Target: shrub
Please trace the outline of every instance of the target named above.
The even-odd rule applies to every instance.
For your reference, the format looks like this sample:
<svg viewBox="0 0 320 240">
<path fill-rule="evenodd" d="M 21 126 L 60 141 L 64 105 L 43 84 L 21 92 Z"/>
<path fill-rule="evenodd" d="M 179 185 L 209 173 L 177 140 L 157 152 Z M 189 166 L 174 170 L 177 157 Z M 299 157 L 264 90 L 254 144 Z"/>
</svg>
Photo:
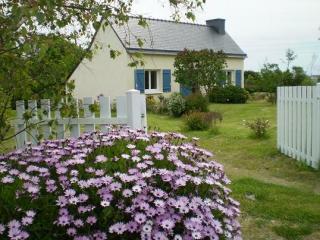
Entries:
<svg viewBox="0 0 320 240">
<path fill-rule="evenodd" d="M 184 98 L 183 98 L 181 94 L 177 93 L 173 93 L 168 99 L 168 109 L 170 114 L 175 117 L 180 117 L 185 111 L 186 106 L 186 102 Z"/>
<path fill-rule="evenodd" d="M 209 129 L 212 125 L 213 117 L 212 113 L 202 112 L 189 112 L 185 117 L 185 125 L 188 130 L 205 130 Z"/>
<path fill-rule="evenodd" d="M 149 112 L 156 112 L 156 103 L 157 105 L 156 101 L 153 96 L 147 96 L 146 99 L 146 110 Z"/>
<path fill-rule="evenodd" d="M 267 120 L 263 118 L 256 118 L 255 120 L 251 121 L 245 121 L 245 126 L 246 126 L 252 130 L 254 134 L 257 138 L 261 138 L 265 136 L 266 136 L 267 130 L 270 126 L 269 120 Z"/>
<path fill-rule="evenodd" d="M 226 86 L 224 87 L 217 87 L 210 93 L 209 94 L 209 98 L 210 102 L 219 103 L 246 103 L 249 97 L 249 93 L 244 89 L 239 87 L 233 86 Z"/>
<path fill-rule="evenodd" d="M 267 97 L 266 98 L 267 102 L 274 104 L 276 103 L 277 99 L 277 97 L 275 93 L 268 93 Z"/>
<path fill-rule="evenodd" d="M 186 97 L 186 111 L 188 112 L 193 111 L 208 112 L 208 108 L 209 104 L 208 98 L 198 93 L 199 94 L 192 94 Z"/>
<path fill-rule="evenodd" d="M 158 100 L 156 104 L 156 113 L 161 114 L 167 114 L 169 112 L 168 107 L 168 99 L 163 96 L 164 95 L 159 95 L 158 98 Z"/>
<path fill-rule="evenodd" d="M 0 157 L 0 239 L 82 239 L 86 240 L 109 239 L 186 239 L 241 239 L 240 227 L 237 218 L 239 214 L 239 203 L 230 197 L 230 190 L 225 186 L 231 182 L 226 176 L 221 165 L 213 161 L 207 161 L 213 156 L 210 152 L 196 147 L 195 141 L 189 144 L 181 134 L 152 132 L 150 135 L 137 131 L 122 129 L 112 130 L 108 133 L 96 133 L 86 134 L 77 139 L 45 141 L 39 146 L 19 150 Z"/>
</svg>

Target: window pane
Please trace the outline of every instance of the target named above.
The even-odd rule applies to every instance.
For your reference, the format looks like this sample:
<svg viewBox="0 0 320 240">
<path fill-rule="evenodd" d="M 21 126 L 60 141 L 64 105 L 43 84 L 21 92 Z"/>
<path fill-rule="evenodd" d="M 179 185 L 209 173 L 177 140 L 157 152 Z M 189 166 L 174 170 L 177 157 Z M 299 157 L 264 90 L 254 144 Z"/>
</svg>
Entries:
<svg viewBox="0 0 320 240">
<path fill-rule="evenodd" d="M 227 71 L 227 82 L 230 86 L 232 82 L 232 72 L 231 71 Z"/>
<path fill-rule="evenodd" d="M 149 71 L 145 71 L 145 89 L 149 89 Z"/>
<path fill-rule="evenodd" d="M 151 89 L 157 89 L 157 72 L 155 71 L 151 71 Z"/>
</svg>

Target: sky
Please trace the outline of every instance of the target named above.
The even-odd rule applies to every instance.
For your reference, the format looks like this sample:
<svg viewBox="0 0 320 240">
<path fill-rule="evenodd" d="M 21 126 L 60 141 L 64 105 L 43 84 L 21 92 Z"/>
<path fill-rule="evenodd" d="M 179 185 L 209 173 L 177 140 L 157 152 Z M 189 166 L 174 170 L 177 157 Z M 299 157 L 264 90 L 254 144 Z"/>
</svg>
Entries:
<svg viewBox="0 0 320 240">
<path fill-rule="evenodd" d="M 245 70 L 260 70 L 264 63 L 278 63 L 282 69 L 287 65 L 284 63 L 286 50 L 290 48 L 296 53 L 297 57 L 293 65 L 301 66 L 306 70 L 308 74 L 320 74 L 320 0 L 208 0 L 202 10 L 196 10 L 196 23 L 205 24 L 206 19 L 222 18 L 226 19 L 226 30 L 244 51 L 247 53 L 248 57 L 245 61 Z M 133 12 L 148 17 L 164 19 L 170 19 L 172 11 L 166 4 L 169 0 L 134 0 Z"/>
</svg>

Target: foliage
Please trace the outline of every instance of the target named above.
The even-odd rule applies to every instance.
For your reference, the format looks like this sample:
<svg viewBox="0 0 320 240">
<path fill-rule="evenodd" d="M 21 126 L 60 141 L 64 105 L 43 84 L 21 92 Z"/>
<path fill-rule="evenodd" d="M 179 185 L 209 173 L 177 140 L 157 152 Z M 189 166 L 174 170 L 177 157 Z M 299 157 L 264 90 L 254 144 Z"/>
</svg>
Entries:
<svg viewBox="0 0 320 240">
<path fill-rule="evenodd" d="M 262 86 L 262 82 L 261 84 L 262 79 L 260 74 L 259 72 L 251 71 L 245 71 L 244 74 L 244 86 L 247 91 L 250 92 L 250 93 L 263 91 Z"/>
<path fill-rule="evenodd" d="M 11 102 L 19 98 L 39 100 L 44 94 L 55 100 L 68 99 L 73 89 L 73 82 L 66 83 L 66 74 L 70 74 L 70 68 L 75 59 L 72 51 L 76 49 L 75 45 L 80 45 L 84 48 L 88 47 L 91 39 L 98 29 L 104 30 L 111 22 L 116 25 L 125 26 L 130 17 L 136 17 L 140 26 L 147 27 L 147 21 L 142 17 L 132 13 L 132 7 L 135 1 L 116 0 L 100 1 L 83 0 L 39 1 L 27 1 L 19 0 L 15 1 L 3 0 L 0 5 L 0 95 L 3 102 L 0 111 L 0 142 L 11 137 L 6 136 L 11 128 L 8 117 L 8 113 Z M 167 2 L 173 11 L 173 18 L 178 19 L 183 15 L 194 21 L 194 11 L 204 4 L 205 0 L 168 0 Z M 135 66 L 144 62 L 139 54 L 133 54 L 129 66 Z M 90 57 L 99 46 L 98 42 L 87 49 L 86 57 Z M 116 58 L 120 53 L 112 49 L 109 45 L 110 51 L 109 57 Z M 134 39 L 141 47 L 144 40 L 134 35 Z M 52 47 L 53 40 L 59 42 L 58 46 Z M 68 90 L 64 90 L 67 84 Z"/>
<path fill-rule="evenodd" d="M 146 110 L 149 112 L 157 112 L 155 111 L 156 105 L 157 104 L 155 99 L 154 96 L 147 96 L 146 99 Z"/>
<path fill-rule="evenodd" d="M 246 103 L 249 97 L 249 93 L 244 89 L 236 86 L 233 86 L 229 85 L 231 86 L 219 87 L 215 87 L 211 93 L 209 94 L 209 98 L 210 102 L 221 103 Z"/>
<path fill-rule="evenodd" d="M 262 118 L 257 118 L 252 121 L 244 121 L 245 126 L 251 129 L 256 137 L 259 138 L 265 137 L 267 132 L 268 128 L 270 128 L 270 124 L 269 120 Z"/>
<path fill-rule="evenodd" d="M 209 104 L 208 98 L 199 93 L 195 93 L 190 95 L 185 98 L 186 100 L 186 110 L 187 112 L 192 111 L 208 112 L 208 108 Z"/>
<path fill-rule="evenodd" d="M 47 141 L 36 147 L 30 147 L 1 156 L 0 173 L 0 203 L 0 237 L 15 239 L 146 239 L 181 239 L 189 236 L 195 239 L 217 238 L 222 239 L 241 239 L 240 226 L 237 220 L 239 213 L 239 203 L 230 197 L 230 190 L 225 186 L 231 182 L 226 176 L 221 165 L 210 159 L 213 154 L 196 146 L 194 141 L 190 143 L 185 141 L 186 137 L 180 134 L 154 132 L 149 135 L 144 133 L 131 130 L 111 130 L 108 134 L 102 133 L 86 134 L 77 139 Z"/>
<path fill-rule="evenodd" d="M 182 96 L 180 93 L 172 93 L 168 99 L 167 105 L 168 103 L 168 108 L 170 115 L 174 116 L 175 117 L 179 117 L 185 112 L 186 108 L 186 101 Z"/>
<path fill-rule="evenodd" d="M 159 95 L 158 97 L 158 101 L 156 107 L 156 112 L 160 114 L 167 114 L 169 112 L 168 105 L 168 99 L 162 95 Z"/>
<path fill-rule="evenodd" d="M 301 83 L 301 86 L 315 86 L 316 85 L 315 81 L 308 77 L 309 78 L 304 78 Z"/>
<path fill-rule="evenodd" d="M 193 130 L 201 130 L 199 131 L 207 130 L 212 127 L 213 117 L 213 115 L 209 112 L 205 112 L 193 111 L 195 112 L 190 112 L 185 115 L 184 120 L 187 130 L 195 131 Z"/>
<path fill-rule="evenodd" d="M 191 88 L 193 93 L 198 92 L 202 86 L 206 92 L 208 93 L 217 85 L 221 85 L 224 83 L 226 76 L 224 69 L 226 66 L 226 55 L 222 52 L 215 52 L 212 50 L 205 49 L 199 51 L 185 49 L 177 55 L 174 62 L 174 68 L 175 66 L 174 75 L 177 82 L 182 85 Z"/>
<path fill-rule="evenodd" d="M 286 53 L 285 57 L 286 55 L 287 70 L 289 70 L 290 66 L 290 65 L 297 57 L 297 56 L 293 50 L 291 49 L 287 49 Z"/>
</svg>

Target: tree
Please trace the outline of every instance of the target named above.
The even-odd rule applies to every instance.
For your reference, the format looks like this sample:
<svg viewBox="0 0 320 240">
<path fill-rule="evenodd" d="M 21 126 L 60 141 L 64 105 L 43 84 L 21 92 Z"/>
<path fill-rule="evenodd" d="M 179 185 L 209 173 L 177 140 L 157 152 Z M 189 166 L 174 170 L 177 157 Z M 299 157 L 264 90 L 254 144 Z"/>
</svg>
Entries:
<svg viewBox="0 0 320 240">
<path fill-rule="evenodd" d="M 198 51 L 185 49 L 176 56 L 174 64 L 175 69 L 174 74 L 177 82 L 184 86 L 191 88 L 193 93 L 198 92 L 202 86 L 208 95 L 214 88 L 216 86 L 222 85 L 225 81 L 226 75 L 224 71 L 226 64 L 225 54 L 222 52 L 215 52 L 211 50 L 206 49 Z"/>
<path fill-rule="evenodd" d="M 289 49 L 287 49 L 286 54 L 286 59 L 287 67 L 287 71 L 288 69 L 289 71 L 290 65 L 297 57 L 297 56 L 293 50 Z"/>
<path fill-rule="evenodd" d="M 260 74 L 261 74 L 262 81 L 261 82 L 261 88 L 266 92 L 275 93 L 277 87 L 282 85 L 283 79 L 283 74 L 281 70 L 280 69 L 278 64 L 272 64 L 266 63 L 261 70 Z"/>
<path fill-rule="evenodd" d="M 22 98 L 39 99 L 41 94 L 34 94 L 36 89 L 42 89 L 44 82 L 39 83 L 36 74 L 32 74 L 29 70 L 31 66 L 38 69 L 41 72 L 37 72 L 34 68 L 34 73 L 41 73 L 52 77 L 52 74 L 46 73 L 40 65 L 44 59 L 40 60 L 33 65 L 32 62 L 35 56 L 42 56 L 45 51 L 46 53 L 52 40 L 49 38 L 44 38 L 43 35 L 55 36 L 67 41 L 76 43 L 80 39 L 91 39 L 95 32 L 100 28 L 104 29 L 110 22 L 120 25 L 126 25 L 130 16 L 136 16 L 130 11 L 135 0 L 103 0 L 99 1 L 85 0 L 62 0 L 58 1 L 52 0 L 45 1 L 3 0 L 0 3 L 0 80 L 1 84 L 0 91 L 1 100 L 0 107 L 0 142 L 4 140 L 11 127 L 9 123 L 8 112 L 10 104 L 16 95 Z M 189 19 L 194 20 L 194 10 L 201 8 L 206 0 L 168 0 L 169 4 L 174 11 L 173 18 L 178 19 L 181 15 L 185 15 Z M 51 83 L 45 89 L 55 93 L 56 100 L 70 96 L 70 92 L 62 91 L 55 91 L 56 88 Z M 147 25 L 146 20 L 141 16 L 137 16 L 139 19 L 139 25 L 146 27 Z M 65 63 L 63 62 L 55 62 L 54 66 L 57 70 Z M 142 45 L 143 41 L 136 36 L 137 41 Z M 133 65 L 142 63 L 133 59 Z M 51 62 L 45 62 L 46 65 L 52 67 Z M 89 41 L 85 41 L 82 45 L 85 47 Z M 110 49 L 110 55 L 117 55 Z"/>
<path fill-rule="evenodd" d="M 244 74 L 244 79 L 245 89 L 249 91 L 250 92 L 255 92 L 262 91 L 261 86 L 261 82 L 262 80 L 259 72 L 251 71 L 245 71 Z"/>
</svg>

